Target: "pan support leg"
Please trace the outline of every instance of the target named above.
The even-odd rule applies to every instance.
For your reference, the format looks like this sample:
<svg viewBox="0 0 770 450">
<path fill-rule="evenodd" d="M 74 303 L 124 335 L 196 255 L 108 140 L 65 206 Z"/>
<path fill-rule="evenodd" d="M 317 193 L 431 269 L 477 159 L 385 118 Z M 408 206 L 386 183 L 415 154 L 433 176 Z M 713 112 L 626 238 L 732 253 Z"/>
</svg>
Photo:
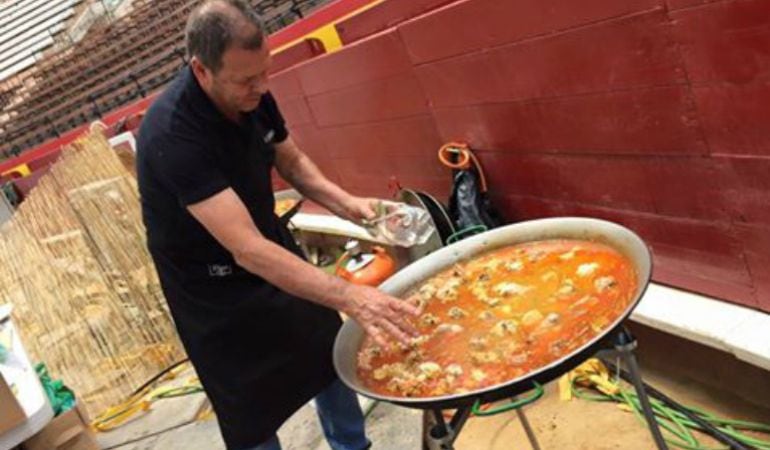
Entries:
<svg viewBox="0 0 770 450">
<path fill-rule="evenodd" d="M 532 450 L 541 450 L 536 436 L 522 408 L 517 408 L 515 411 L 524 430 L 530 443 Z"/>
<path fill-rule="evenodd" d="M 423 421 L 423 450 L 454 450 L 454 443 L 458 435 L 471 413 L 472 407 L 465 407 L 457 410 L 452 418 L 447 422 L 444 417 L 442 410 L 432 410 L 424 412 Z M 522 408 L 517 408 L 516 413 L 533 450 L 541 450 L 535 434 Z"/>
<path fill-rule="evenodd" d="M 423 449 L 430 450 L 453 450 L 455 441 L 458 435 L 471 413 L 471 407 L 467 406 L 456 410 L 452 418 L 447 422 L 443 415 L 443 411 L 439 409 L 431 410 L 425 412 L 424 429 L 424 442 Z"/>
<path fill-rule="evenodd" d="M 603 350 L 598 353 L 602 356 L 615 357 L 620 359 L 626 366 L 630 375 L 635 390 L 642 407 L 642 411 L 655 443 L 658 450 L 668 450 L 668 447 L 663 437 L 642 381 L 640 368 L 634 352 L 637 347 L 637 342 L 635 338 L 626 327 L 622 327 L 615 338 L 614 345 L 614 349 Z"/>
</svg>

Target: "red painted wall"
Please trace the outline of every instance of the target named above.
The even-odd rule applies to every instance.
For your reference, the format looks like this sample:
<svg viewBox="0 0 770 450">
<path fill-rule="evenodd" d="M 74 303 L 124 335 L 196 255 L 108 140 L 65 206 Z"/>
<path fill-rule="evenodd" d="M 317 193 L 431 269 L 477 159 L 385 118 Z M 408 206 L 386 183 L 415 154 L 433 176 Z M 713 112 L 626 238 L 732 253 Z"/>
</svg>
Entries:
<svg viewBox="0 0 770 450">
<path fill-rule="evenodd" d="M 310 15 L 270 35 L 268 39 L 270 47 L 275 49 L 299 39 L 318 28 L 326 24 L 339 19 L 372 2 L 374 0 L 336 0 L 315 11 Z M 70 143 L 89 128 L 86 124 L 75 129 L 68 131 L 58 138 L 47 142 L 37 147 L 23 151 L 21 155 L 0 162 L 0 174 L 21 164 L 27 164 L 39 159 L 58 155 L 62 147 Z M 158 94 L 154 93 L 147 97 L 111 112 L 100 119 L 110 127 L 128 116 L 142 112 L 148 108 Z M 293 61 L 300 61 L 309 56 L 321 53 L 319 49 L 300 42 L 276 56 L 276 67 L 279 68 Z"/>
<path fill-rule="evenodd" d="M 359 194 L 388 195 L 388 180 L 395 175 L 404 186 L 426 189 L 446 199 L 450 174 L 438 164 L 435 154 L 442 141 L 468 140 L 487 170 L 495 201 L 509 221 L 564 215 L 587 215 L 615 220 L 639 232 L 654 250 L 656 280 L 770 312 L 770 23 L 770 3 L 766 0 L 585 0 L 577 3 L 554 0 L 462 0 L 405 21 L 393 7 L 379 9 L 391 16 L 348 24 L 355 36 L 365 35 L 367 23 L 375 33 L 335 53 L 318 57 L 276 74 L 272 85 L 297 140 L 333 179 Z"/>
</svg>

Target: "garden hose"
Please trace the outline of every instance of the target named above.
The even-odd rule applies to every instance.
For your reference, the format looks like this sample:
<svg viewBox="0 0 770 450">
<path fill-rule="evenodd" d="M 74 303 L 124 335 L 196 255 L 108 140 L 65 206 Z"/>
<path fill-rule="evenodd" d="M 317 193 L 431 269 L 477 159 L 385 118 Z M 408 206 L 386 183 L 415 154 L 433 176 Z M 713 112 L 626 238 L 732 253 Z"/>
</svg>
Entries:
<svg viewBox="0 0 770 450">
<path fill-rule="evenodd" d="M 204 392 L 197 377 L 191 377 L 181 386 L 172 387 L 164 386 L 152 388 L 152 385 L 159 381 L 165 381 L 174 378 L 186 368 L 182 365 L 187 361 L 180 361 L 159 373 L 137 390 L 125 401 L 106 410 L 100 414 L 92 421 L 91 426 L 96 431 L 108 431 L 120 427 L 139 414 L 143 414 L 150 410 L 153 403 L 159 400 L 174 398 Z"/>
<path fill-rule="evenodd" d="M 697 408 L 680 405 L 665 397 L 667 402 L 655 396 L 660 392 L 646 385 L 645 386 L 651 396 L 650 400 L 658 425 L 671 435 L 665 439 L 668 444 L 686 450 L 713 450 L 753 448 L 759 450 L 770 450 L 770 440 L 765 440 L 750 436 L 744 432 L 750 431 L 770 435 L 770 426 L 759 423 L 721 418 Z M 619 403 L 622 409 L 632 412 L 644 424 L 640 401 L 635 392 L 620 388 L 619 379 L 611 379 L 607 368 L 599 360 L 591 359 L 563 377 L 560 383 L 562 399 L 574 397 L 586 400 Z M 716 439 L 722 438 L 731 442 L 730 447 L 714 447 L 701 444 L 691 431 L 709 432 L 713 427 L 717 432 Z M 570 392 L 564 392 L 566 387 Z"/>
</svg>

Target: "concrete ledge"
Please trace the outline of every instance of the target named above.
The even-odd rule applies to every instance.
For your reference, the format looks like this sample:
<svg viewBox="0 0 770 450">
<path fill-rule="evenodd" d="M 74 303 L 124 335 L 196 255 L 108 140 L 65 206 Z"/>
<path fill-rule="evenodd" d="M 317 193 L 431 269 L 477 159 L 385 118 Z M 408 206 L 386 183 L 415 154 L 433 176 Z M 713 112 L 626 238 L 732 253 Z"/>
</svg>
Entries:
<svg viewBox="0 0 770 450">
<path fill-rule="evenodd" d="M 757 311 L 698 294 L 652 283 L 640 303 L 632 314 L 632 320 L 646 325 L 732 354 L 741 360 L 770 371 L 770 342 L 768 331 L 770 327 L 770 315 Z"/>
</svg>

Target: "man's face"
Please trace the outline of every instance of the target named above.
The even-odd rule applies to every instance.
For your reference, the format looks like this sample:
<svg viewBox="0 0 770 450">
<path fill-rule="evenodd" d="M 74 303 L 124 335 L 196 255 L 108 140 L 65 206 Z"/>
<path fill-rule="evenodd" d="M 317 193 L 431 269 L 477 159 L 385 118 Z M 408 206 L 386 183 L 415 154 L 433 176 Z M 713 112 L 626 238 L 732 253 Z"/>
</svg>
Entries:
<svg viewBox="0 0 770 450">
<path fill-rule="evenodd" d="M 205 90 L 219 107 L 225 109 L 227 113 L 250 112 L 258 107 L 261 96 L 268 91 L 268 73 L 271 62 L 270 52 L 267 45 L 263 44 L 261 48 L 254 50 L 248 50 L 234 46 L 224 52 L 221 69 L 215 73 L 198 63 L 193 63 L 193 68 L 199 81 Z"/>
</svg>

